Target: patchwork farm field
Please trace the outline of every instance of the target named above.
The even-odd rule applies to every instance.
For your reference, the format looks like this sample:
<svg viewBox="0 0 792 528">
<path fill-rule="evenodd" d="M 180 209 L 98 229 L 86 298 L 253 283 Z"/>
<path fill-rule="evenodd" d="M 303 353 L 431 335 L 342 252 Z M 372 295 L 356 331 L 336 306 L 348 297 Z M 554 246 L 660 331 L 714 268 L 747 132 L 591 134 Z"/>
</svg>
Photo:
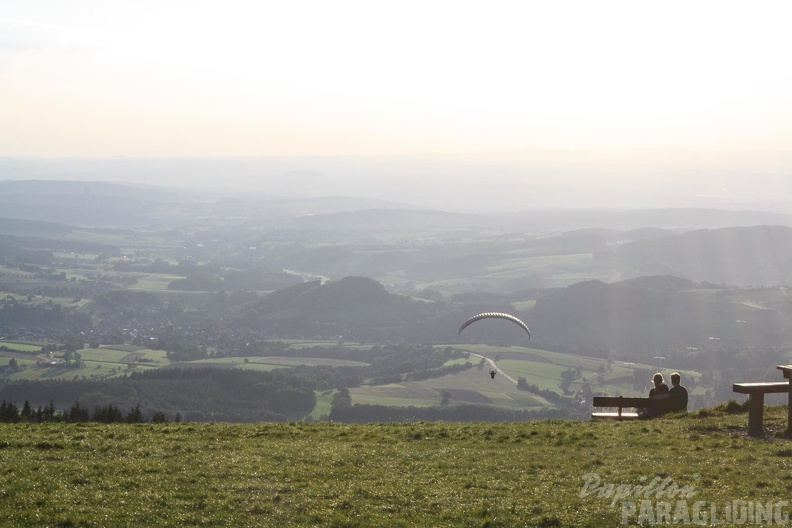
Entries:
<svg viewBox="0 0 792 528">
<path fill-rule="evenodd" d="M 172 364 L 164 350 L 158 350 L 132 345 L 107 345 L 96 348 L 85 348 L 79 351 L 84 367 L 76 369 L 57 364 L 38 366 L 37 361 L 52 361 L 49 356 L 40 354 L 41 347 L 46 343 L 3 341 L 3 345 L 9 349 L 5 352 L 0 351 L 0 365 L 7 364 L 11 357 L 16 357 L 18 362 L 27 368 L 16 372 L 3 374 L 2 378 L 9 380 L 64 379 L 72 379 L 75 375 L 101 377 L 115 376 L 138 369 L 146 369 L 166 367 Z M 365 362 L 327 358 L 295 357 L 275 357 L 244 356 L 216 359 L 208 359 L 179 363 L 184 365 L 261 370 L 269 370 L 299 366 L 317 366 L 346 367 L 367 366 Z"/>
<path fill-rule="evenodd" d="M 553 405 L 540 397 L 518 389 L 516 383 L 501 375 L 490 378 L 488 365 L 477 365 L 462 372 L 420 381 L 408 381 L 380 386 L 363 386 L 350 389 L 353 403 L 362 403 L 395 406 L 407 406 L 426 407 L 439 405 L 445 393 L 448 397 L 448 404 L 486 404 L 507 408 L 537 409 Z M 506 375 L 516 379 L 518 375 L 527 374 L 528 383 L 535 383 L 542 375 L 531 360 L 531 353 L 525 351 L 525 360 L 499 361 L 498 365 Z M 460 347 L 461 349 L 488 357 L 495 356 L 494 352 L 501 349 L 482 345 Z M 539 363 L 543 369 L 559 370 L 554 380 L 548 379 L 546 385 L 557 391 L 560 378 L 560 368 L 547 363 Z M 476 364 L 480 359 L 472 355 L 467 361 Z"/>
<path fill-rule="evenodd" d="M 449 374 L 425 379 L 411 379 L 409 375 L 398 382 L 372 384 L 370 379 L 349 389 L 352 403 L 402 407 L 427 407 L 469 405 L 490 405 L 501 409 L 534 411 L 557 408 L 558 404 L 537 391 L 548 391 L 570 399 L 585 389 L 597 394 L 636 396 L 648 392 L 649 378 L 645 380 L 646 385 L 634 385 L 636 371 L 643 373 L 657 368 L 650 365 L 618 362 L 513 346 L 505 347 L 486 345 L 454 345 L 457 349 L 468 353 L 468 357 L 449 360 L 444 367 L 470 364 L 469 368 Z M 20 369 L 0 373 L 4 380 L 70 380 L 79 378 L 104 379 L 123 376 L 132 372 L 167 367 L 172 365 L 165 351 L 130 345 L 104 345 L 98 348 L 85 348 L 79 351 L 82 367 L 77 369 L 39 351 L 45 343 L 5 341 L 6 352 L 0 351 L 0 366 L 7 365 L 14 357 Z M 187 365 L 265 371 L 301 366 L 364 367 L 369 364 L 359 360 L 309 357 L 262 356 L 241 356 L 180 362 L 181 367 Z M 317 392 L 317 407 L 308 415 L 313 419 L 328 414 L 334 391 Z M 335 342 L 300 340 L 287 343 L 291 349 L 308 349 L 318 346 L 338 346 Z M 565 394 L 561 381 L 570 369 L 577 371 L 578 377 L 567 385 Z M 517 382 L 521 378 L 536 390 L 530 391 L 519 389 Z M 490 364 L 484 360 L 493 361 L 499 371 L 493 379 L 489 376 Z M 682 371 L 687 380 L 696 380 L 701 374 L 691 371 Z M 346 344 L 345 348 L 366 350 L 371 346 Z M 442 349 L 449 345 L 437 345 Z"/>
<path fill-rule="evenodd" d="M 452 416 L 456 406 L 482 405 L 505 411 L 527 412 L 518 416 L 526 419 L 559 415 L 585 417 L 590 413 L 590 400 L 581 394 L 640 396 L 648 393 L 650 373 L 658 370 L 658 365 L 614 361 L 507 345 L 455 344 L 436 345 L 437 349 L 450 348 L 470 354 L 462 359 L 457 354 L 442 366 L 447 367 L 468 363 L 466 370 L 424 379 L 402 370 L 396 377 L 401 381 L 388 383 L 374 377 L 359 376 L 349 388 L 349 401 L 353 404 L 367 404 L 401 408 L 393 415 L 408 420 L 432 414 L 411 413 L 406 407 L 425 408 L 447 407 Z M 40 353 L 44 342 L 4 340 L 0 345 L 7 349 L 0 351 L 0 381 L 101 380 L 125 376 L 130 373 L 172 366 L 166 352 L 128 344 L 79 349 L 82 368 L 57 363 L 58 354 L 51 356 Z M 292 353 L 311 355 L 312 347 L 325 347 L 321 352 L 332 355 L 337 347 L 338 356 L 358 360 L 309 357 L 272 356 L 245 356 L 207 359 L 185 363 L 222 369 L 270 371 L 302 366 L 367 367 L 366 358 L 374 344 L 302 339 L 283 342 L 271 348 L 278 351 L 288 346 Z M 332 416 L 335 390 L 323 390 L 340 385 L 325 384 L 322 390 L 314 390 L 315 405 L 308 404 L 297 413 L 284 416 L 288 420 L 320 421 L 329 419 L 366 421 L 366 417 Z M 664 373 L 679 369 L 685 380 L 696 382 L 702 375 L 698 372 L 675 368 L 671 364 L 661 366 Z M 498 419 L 496 413 L 478 408 L 479 415 L 474 419 Z M 492 364 L 498 371 L 494 379 L 488 375 Z M 576 377 L 567 383 L 562 382 L 572 370 Z M 702 390 L 693 384 L 691 395 L 701 394 Z M 192 420 L 204 420 L 196 415 L 187 417 Z M 75 399 L 57 404 L 69 406 Z M 5 398 L 17 398 L 13 393 L 7 393 Z M 17 365 L 9 369 L 12 358 Z"/>
<path fill-rule="evenodd" d="M 534 410 L 555 405 L 540 396 L 517 388 L 516 381 L 521 377 L 539 389 L 561 393 L 560 384 L 563 372 L 569 369 L 579 369 L 582 377 L 570 383 L 569 390 L 573 393 L 582 390 L 585 382 L 597 394 L 633 396 L 645 396 L 651 386 L 648 376 L 644 385 L 636 388 L 633 383 L 636 370 L 641 372 L 657 370 L 657 366 L 616 361 L 609 365 L 606 360 L 520 347 L 502 347 L 486 345 L 456 345 L 461 350 L 494 360 L 501 371 L 494 379 L 489 376 L 489 365 L 478 365 L 463 372 L 420 381 L 408 381 L 378 386 L 361 386 L 350 389 L 353 403 L 378 404 L 378 405 L 427 407 L 439 405 L 445 393 L 448 397 L 447 404 L 488 404 L 504 408 Z M 693 371 L 679 370 L 686 379 L 696 380 L 701 374 Z M 476 364 L 480 359 L 472 355 L 466 361 Z"/>
</svg>

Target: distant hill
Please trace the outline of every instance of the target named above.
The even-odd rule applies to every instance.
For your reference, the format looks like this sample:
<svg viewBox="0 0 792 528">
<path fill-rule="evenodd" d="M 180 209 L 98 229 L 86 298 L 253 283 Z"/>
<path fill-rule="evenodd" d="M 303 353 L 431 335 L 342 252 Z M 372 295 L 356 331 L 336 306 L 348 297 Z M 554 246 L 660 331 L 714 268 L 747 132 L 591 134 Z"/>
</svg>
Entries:
<svg viewBox="0 0 792 528">
<path fill-rule="evenodd" d="M 17 197 L 26 197 L 46 195 L 88 195 L 107 196 L 148 201 L 148 200 L 161 201 L 173 200 L 180 195 L 176 193 L 160 187 L 95 181 L 59 180 L 0 180 L 0 194 L 6 198 Z"/>
<path fill-rule="evenodd" d="M 646 228 L 677 229 L 714 229 L 733 226 L 780 225 L 792 227 L 792 215 L 757 211 L 738 211 L 707 209 L 650 209 L 640 210 L 618 209 L 562 209 L 532 210 L 525 212 L 500 215 L 455 213 L 434 209 L 379 208 L 305 216 L 298 219 L 297 225 L 301 227 L 317 227 L 359 230 L 392 230 L 442 228 L 496 228 L 508 231 L 531 232 L 584 230 L 589 231 L 632 230 L 636 239 L 654 236 Z"/>
<path fill-rule="evenodd" d="M 406 230 L 426 230 L 442 228 L 469 228 L 493 225 L 494 219 L 486 216 L 446 212 L 437 210 L 407 209 L 367 209 L 348 212 L 341 212 L 300 217 L 296 221 L 296 226 L 304 228 L 345 229 L 365 231 L 380 230 L 393 230 L 402 232 Z"/>
<path fill-rule="evenodd" d="M 244 325 L 278 335 L 296 335 L 327 338 L 342 338 L 348 341 L 434 343 L 452 342 L 458 339 L 457 330 L 463 321 L 476 313 L 486 311 L 510 311 L 520 316 L 507 301 L 500 299 L 489 302 L 473 302 L 462 304 L 416 300 L 406 296 L 387 292 L 382 284 L 369 278 L 352 276 L 323 284 L 317 281 L 300 284 L 273 292 L 253 303 L 240 308 L 235 316 Z M 526 334 L 517 326 L 507 322 L 503 326 L 495 324 L 470 329 L 465 339 L 506 339 L 516 344 L 527 339 Z"/>
<path fill-rule="evenodd" d="M 530 316 L 530 324 L 536 340 L 563 345 L 578 345 L 630 353 L 647 353 L 654 349 L 660 350 L 698 348 L 710 345 L 716 340 L 719 346 L 740 348 L 784 345 L 792 340 L 792 329 L 789 324 L 792 313 L 792 304 L 785 289 L 776 287 L 757 291 L 723 290 L 716 288 L 707 289 L 673 277 L 656 277 L 611 284 L 596 281 L 586 281 L 558 290 L 538 300 Z"/>
<path fill-rule="evenodd" d="M 67 234 L 72 231 L 72 228 L 63 224 L 30 220 L 24 220 L 9 218 L 0 218 L 0 234 L 19 236 L 62 236 Z"/>
<path fill-rule="evenodd" d="M 559 230 L 563 231 L 595 227 L 608 229 L 635 230 L 651 227 L 667 229 L 715 229 L 734 226 L 781 225 L 792 227 L 792 215 L 779 213 L 760 211 L 692 208 L 638 209 L 616 209 L 570 208 L 554 210 L 532 210 L 525 212 L 508 214 L 503 217 L 514 225 L 531 225 L 542 230 Z"/>
<path fill-rule="evenodd" d="M 419 326 L 438 316 L 448 308 L 444 305 L 415 301 L 406 296 L 388 293 L 382 284 L 364 277 L 347 277 L 340 280 L 323 284 L 319 281 L 300 284 L 271 293 L 253 304 L 240 309 L 239 316 L 241 321 L 254 328 L 265 329 L 276 335 L 310 335 L 372 341 L 377 340 L 400 341 L 410 334 L 409 328 Z"/>
<path fill-rule="evenodd" d="M 318 281 L 300 284 L 273 292 L 228 313 L 234 324 L 258 330 L 275 337 L 295 335 L 372 342 L 453 342 L 459 339 L 457 331 L 462 321 L 478 312 L 489 311 L 511 312 L 526 321 L 532 332 L 531 341 L 514 325 L 481 324 L 464 335 L 463 341 L 534 346 L 545 345 L 554 350 L 578 351 L 612 350 L 629 357 L 634 353 L 646 354 L 656 349 L 681 350 L 711 346 L 716 339 L 719 348 L 778 347 L 792 343 L 792 299 L 787 288 L 778 286 L 754 290 L 728 289 L 700 284 L 672 276 L 647 277 L 610 284 L 595 280 L 581 282 L 565 288 L 538 290 L 529 294 L 537 299 L 532 309 L 517 310 L 503 298 L 459 303 L 417 301 L 399 294 L 388 293 L 382 284 L 364 277 L 349 277 L 323 284 Z"/>
<path fill-rule="evenodd" d="M 710 230 L 699 230 L 647 240 L 637 240 L 624 244 L 617 250 L 615 265 L 625 277 L 660 274 L 672 274 L 698 282 L 703 281 L 717 284 L 738 285 L 792 284 L 792 228 L 781 226 L 732 227 Z"/>
<path fill-rule="evenodd" d="M 76 225 L 125 226 L 140 223 L 156 208 L 156 204 L 173 199 L 176 195 L 160 188 L 133 186 L 99 182 L 75 181 L 0 181 L 0 208 L 4 217 Z"/>
</svg>

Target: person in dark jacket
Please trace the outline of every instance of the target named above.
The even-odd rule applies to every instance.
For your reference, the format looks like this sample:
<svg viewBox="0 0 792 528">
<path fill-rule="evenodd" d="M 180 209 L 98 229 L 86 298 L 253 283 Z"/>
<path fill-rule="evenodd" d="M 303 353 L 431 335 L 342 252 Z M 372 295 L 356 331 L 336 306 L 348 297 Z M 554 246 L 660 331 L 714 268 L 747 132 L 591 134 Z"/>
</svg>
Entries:
<svg viewBox="0 0 792 528">
<path fill-rule="evenodd" d="M 681 375 L 677 372 L 673 372 L 670 377 L 672 383 L 672 387 L 669 391 L 672 400 L 671 409 L 673 411 L 687 411 L 688 399 L 688 392 L 686 388 L 681 385 Z"/>
</svg>

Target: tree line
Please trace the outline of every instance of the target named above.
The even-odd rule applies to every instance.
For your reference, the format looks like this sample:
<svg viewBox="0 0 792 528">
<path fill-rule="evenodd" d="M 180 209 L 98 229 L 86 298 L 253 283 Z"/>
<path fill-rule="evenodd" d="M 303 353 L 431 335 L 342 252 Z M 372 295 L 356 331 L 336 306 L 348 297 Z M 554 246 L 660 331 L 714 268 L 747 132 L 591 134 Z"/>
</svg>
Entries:
<svg viewBox="0 0 792 528">
<path fill-rule="evenodd" d="M 4 399 L 0 404 L 0 423 L 34 423 L 55 422 L 78 423 L 88 422 L 111 423 L 144 423 L 148 421 L 138 404 L 124 413 L 115 405 L 96 406 L 91 412 L 77 401 L 66 411 L 59 411 L 52 400 L 46 406 L 38 406 L 35 410 L 27 399 L 20 409 L 15 402 L 8 402 Z M 151 423 L 166 423 L 170 421 L 163 411 L 156 411 L 151 418 Z M 180 422 L 182 417 L 177 412 L 173 421 Z"/>
</svg>

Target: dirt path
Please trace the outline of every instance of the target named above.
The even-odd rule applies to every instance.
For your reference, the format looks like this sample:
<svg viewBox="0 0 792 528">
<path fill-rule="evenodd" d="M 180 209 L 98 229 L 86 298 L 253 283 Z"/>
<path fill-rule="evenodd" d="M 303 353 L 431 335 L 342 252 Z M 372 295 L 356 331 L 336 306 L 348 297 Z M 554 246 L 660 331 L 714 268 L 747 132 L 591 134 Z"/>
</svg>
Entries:
<svg viewBox="0 0 792 528">
<path fill-rule="evenodd" d="M 515 384 L 519 383 L 507 374 L 498 366 L 494 360 L 473 352 L 467 352 L 470 354 L 479 357 L 483 359 L 488 363 L 491 368 L 501 375 L 506 379 Z"/>
</svg>

